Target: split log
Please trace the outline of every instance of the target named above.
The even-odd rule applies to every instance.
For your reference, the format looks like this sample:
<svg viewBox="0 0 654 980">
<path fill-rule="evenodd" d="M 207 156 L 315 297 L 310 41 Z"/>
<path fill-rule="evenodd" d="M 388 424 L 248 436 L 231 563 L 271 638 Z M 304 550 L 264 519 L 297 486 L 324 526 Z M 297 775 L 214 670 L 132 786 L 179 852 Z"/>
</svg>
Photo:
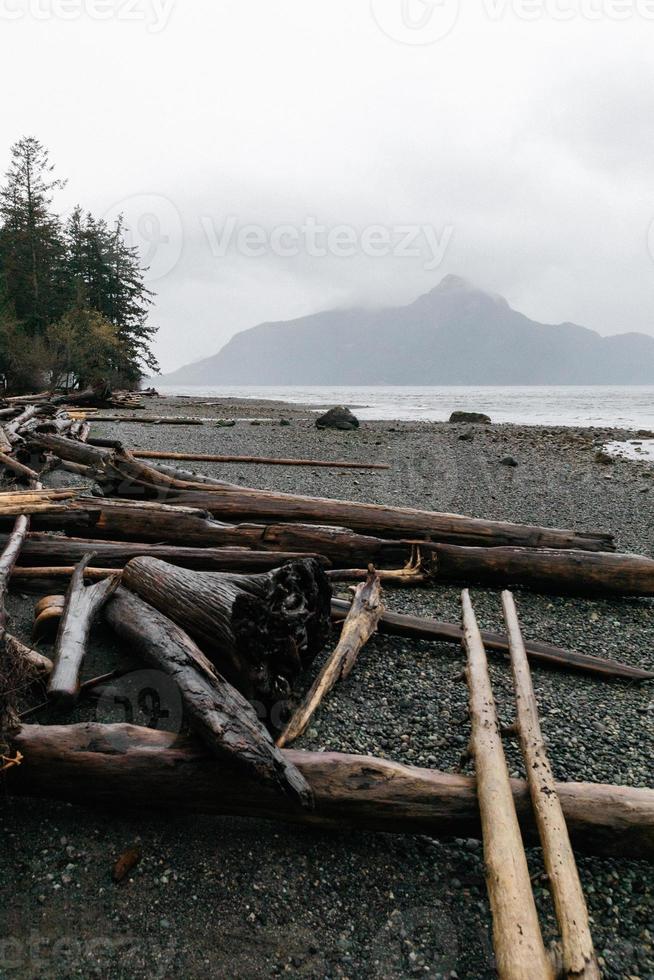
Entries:
<svg viewBox="0 0 654 980">
<path fill-rule="evenodd" d="M 588 980 L 599 980 L 600 974 L 589 925 L 587 908 L 554 778 L 541 731 L 537 703 L 515 605 L 512 594 L 506 591 L 501 595 L 509 640 L 511 661 L 517 708 L 517 726 L 534 815 L 541 842 L 544 860 L 562 939 L 563 963 L 566 976 Z"/>
<path fill-rule="evenodd" d="M 326 829 L 351 829 L 462 838 L 480 838 L 480 825 L 474 778 L 407 766 L 368 756 L 282 750 L 285 757 L 301 771 L 314 793 L 315 811 L 294 807 L 291 801 L 220 763 L 194 738 L 127 725 L 80 724 L 59 726 L 26 725 L 16 734 L 11 747 L 24 755 L 24 764 L 5 775 L 3 787 L 8 794 L 50 798 L 100 806 L 105 810 L 145 807 L 164 813 L 186 811 L 238 815 L 298 822 Z M 559 783 L 556 787 L 574 846 L 590 854 L 654 861 L 654 790 L 585 783 Z M 511 789 L 527 841 L 537 843 L 528 789 L 523 781 L 511 780 Z"/>
<path fill-rule="evenodd" d="M 84 488 L 66 488 L 64 489 L 33 489 L 29 490 L 0 492 L 0 518 L 16 516 L 25 516 L 37 513 L 57 513 L 65 511 L 69 504 L 84 493 Z"/>
<path fill-rule="evenodd" d="M 323 468 L 368 470 L 388 470 L 392 467 L 388 464 L 347 461 L 342 460 L 333 461 L 305 459 L 296 459 L 276 457 L 263 457 L 228 455 L 199 454 L 179 452 L 167 452 L 130 449 L 126 451 L 133 457 L 138 459 L 191 461 L 217 463 L 235 463 L 292 466 Z"/>
<path fill-rule="evenodd" d="M 357 587 L 350 610 L 344 622 L 339 642 L 325 663 L 301 704 L 294 713 L 276 743 L 280 747 L 286 746 L 302 735 L 321 702 L 338 681 L 346 678 L 350 673 L 361 649 L 376 630 L 377 624 L 384 608 L 381 599 L 381 588 L 379 576 L 371 565 L 366 581 Z"/>
<path fill-rule="evenodd" d="M 484 584 L 496 587 L 516 584 L 551 594 L 654 596 L 654 560 L 637 555 L 582 551 L 509 547 L 481 548 L 436 544 L 434 548 L 435 578 L 441 580 Z"/>
<path fill-rule="evenodd" d="M 467 654 L 467 676 L 471 725 L 470 751 L 474 757 L 478 798 L 482 829 L 487 886 L 493 922 L 493 941 L 499 977 L 503 980 L 545 980 L 554 976 L 544 947 L 505 757 L 497 718 L 484 647 L 468 592 L 464 590 L 462 597 L 464 644 Z"/>
<path fill-rule="evenodd" d="M 331 590 L 321 565 L 313 559 L 296 560 L 269 572 L 251 576 L 216 572 L 194 572 L 151 558 L 135 558 L 126 565 L 123 574 L 123 584 L 169 617 L 193 637 L 223 676 L 250 701 L 259 701 L 267 708 L 289 695 L 294 680 L 324 646 L 329 634 L 329 605 Z"/>
<path fill-rule="evenodd" d="M 33 532 L 28 535 L 21 552 L 23 564 L 33 566 L 50 566 L 75 564 L 88 552 L 94 552 L 94 564 L 96 568 L 108 567 L 115 568 L 121 567 L 134 557 L 153 557 L 195 570 L 247 572 L 267 571 L 289 561 L 311 556 L 325 565 L 327 560 L 316 554 L 309 554 L 305 551 L 293 552 L 256 551 L 245 547 L 205 548 L 155 544 L 144 542 L 126 542 L 70 537 L 45 533 Z M 0 534 L 0 548 L 6 538 Z"/>
<path fill-rule="evenodd" d="M 616 661 L 585 654 L 537 641 L 527 641 L 526 648 L 528 657 L 531 661 L 555 668 L 567 668 L 607 678 L 617 678 L 633 681 L 645 681 L 654 679 L 654 672 Z M 463 637 L 462 626 L 431 619 L 385 611 L 379 622 L 378 631 L 382 634 L 460 645 Z M 509 652 L 508 638 L 504 635 L 482 630 L 482 639 L 487 650 L 505 654 Z M 343 621 L 351 604 L 346 600 L 332 599 L 332 617 L 337 622 Z"/>
<path fill-rule="evenodd" d="M 313 806 L 313 798 L 308 785 L 295 766 L 282 755 L 247 700 L 215 670 L 213 666 L 187 634 L 161 613 L 125 589 L 119 589 L 104 608 L 105 619 L 119 636 L 149 665 L 161 670 L 173 679 L 177 684 L 191 724 L 211 753 L 243 769 L 255 778 L 288 794 L 302 806 Z"/>
<path fill-rule="evenodd" d="M 93 557 L 90 553 L 77 566 L 71 578 L 57 635 L 54 654 L 54 665 L 48 685 L 48 696 L 63 707 L 70 707 L 76 700 L 79 688 L 79 676 L 86 650 L 91 626 L 94 618 L 112 593 L 118 586 L 120 579 L 119 575 L 113 576 L 88 587 L 84 586 L 84 570 Z"/>
<path fill-rule="evenodd" d="M 11 453 L 13 448 L 11 443 L 8 438 L 3 427 L 0 425 L 0 451 L 3 453 Z"/>
</svg>

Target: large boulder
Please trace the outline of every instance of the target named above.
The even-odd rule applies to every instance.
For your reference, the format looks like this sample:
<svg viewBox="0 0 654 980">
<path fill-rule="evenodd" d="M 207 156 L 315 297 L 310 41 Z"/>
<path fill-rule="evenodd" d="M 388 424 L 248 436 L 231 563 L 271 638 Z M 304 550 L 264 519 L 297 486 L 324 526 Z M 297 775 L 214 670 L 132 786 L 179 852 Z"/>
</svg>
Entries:
<svg viewBox="0 0 654 980">
<path fill-rule="evenodd" d="M 470 423 L 491 424 L 491 418 L 485 414 L 476 412 L 456 411 L 451 414 L 449 421 L 451 423 Z"/>
<path fill-rule="evenodd" d="M 347 407 L 343 406 L 336 406 L 328 411 L 317 419 L 315 424 L 318 429 L 323 429 L 330 428 L 342 430 L 352 430 L 359 427 L 359 421 Z"/>
</svg>

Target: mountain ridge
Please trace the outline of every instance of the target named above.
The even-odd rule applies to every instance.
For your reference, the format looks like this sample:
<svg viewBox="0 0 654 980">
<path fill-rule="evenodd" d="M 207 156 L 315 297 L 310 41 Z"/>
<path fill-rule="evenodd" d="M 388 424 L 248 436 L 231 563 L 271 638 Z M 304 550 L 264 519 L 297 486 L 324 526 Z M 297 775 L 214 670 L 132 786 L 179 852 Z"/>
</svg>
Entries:
<svg viewBox="0 0 654 980">
<path fill-rule="evenodd" d="M 604 337 L 591 329 L 569 322 L 544 325 L 513 309 L 504 297 L 478 289 L 460 276 L 446 276 L 436 287 L 404 306 L 326 310 L 291 320 L 264 322 L 234 335 L 215 355 L 184 366 L 158 380 L 171 385 L 392 385 L 649 384 L 654 382 L 654 336 L 633 332 Z"/>
</svg>

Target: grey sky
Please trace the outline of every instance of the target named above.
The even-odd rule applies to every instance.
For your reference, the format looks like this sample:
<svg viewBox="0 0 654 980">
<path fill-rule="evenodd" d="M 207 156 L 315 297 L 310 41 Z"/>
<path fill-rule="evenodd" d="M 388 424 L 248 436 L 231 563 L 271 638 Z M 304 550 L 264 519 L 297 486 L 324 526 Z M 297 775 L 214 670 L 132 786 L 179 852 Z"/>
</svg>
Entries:
<svg viewBox="0 0 654 980">
<path fill-rule="evenodd" d="M 17 0 L 0 0 L 0 80 L 3 96 L 0 166 L 4 171 L 10 144 L 23 133 L 37 135 L 50 149 L 59 174 L 70 179 L 57 201 L 63 211 L 78 201 L 98 214 L 124 209 L 146 254 L 151 243 L 160 360 L 165 370 L 215 352 L 234 332 L 263 320 L 289 318 L 334 305 L 403 303 L 434 286 L 445 273 L 455 272 L 507 297 L 515 307 L 541 321 L 573 320 L 605 333 L 654 329 L 654 230 L 654 0 L 464 0 L 439 0 Z"/>
</svg>

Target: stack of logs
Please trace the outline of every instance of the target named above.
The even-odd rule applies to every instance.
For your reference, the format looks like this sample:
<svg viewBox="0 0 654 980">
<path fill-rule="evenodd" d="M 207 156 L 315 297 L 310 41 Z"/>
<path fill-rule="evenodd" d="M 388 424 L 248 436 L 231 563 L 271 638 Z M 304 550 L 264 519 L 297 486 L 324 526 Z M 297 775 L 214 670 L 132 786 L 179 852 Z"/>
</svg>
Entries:
<svg viewBox="0 0 654 980">
<path fill-rule="evenodd" d="M 504 598 L 509 635 L 478 632 L 467 593 L 463 593 L 464 626 L 386 612 L 381 595 L 382 584 L 407 586 L 443 582 L 527 587 L 556 594 L 654 596 L 654 560 L 615 552 L 610 534 L 530 526 L 427 511 L 263 491 L 193 474 L 111 441 L 89 438 L 90 425 L 74 407 L 109 393 L 90 392 L 66 411 L 60 400 L 43 397 L 0 407 L 0 461 L 10 478 L 23 486 L 0 492 L 0 635 L 5 652 L 46 682 L 49 703 L 66 712 L 96 684 L 80 681 L 92 624 L 100 612 L 132 658 L 171 677 L 179 689 L 190 734 L 178 735 L 125 725 L 28 725 L 5 710 L 1 767 L 7 792 L 76 800 L 162 806 L 169 800 L 188 808 L 416 833 L 467 836 L 483 833 L 491 864 L 503 851 L 487 838 L 495 813 L 481 787 L 498 772 L 497 746 L 484 744 L 485 650 L 510 656 L 524 699 L 526 679 L 520 651 L 532 662 L 635 682 L 654 679 L 652 671 L 535 641 L 522 642 L 510 596 Z M 473 744 L 480 793 L 478 808 L 474 779 L 407 767 L 379 759 L 288 750 L 330 689 L 353 670 L 360 649 L 374 632 L 465 645 L 469 658 Z M 654 857 L 654 791 L 581 784 L 555 785 L 548 769 L 545 774 L 560 811 L 555 826 L 567 826 L 574 843 L 596 852 Z M 8 633 L 3 601 L 11 585 L 41 595 L 36 607 L 35 639 L 56 629 L 52 662 Z M 544 821 L 537 805 L 530 808 L 528 786 L 502 777 L 500 795 L 515 833 L 519 825 L 529 840 Z M 86 486 L 44 490 L 43 478 L 55 468 L 73 472 Z M 333 626 L 341 635 L 310 687 L 306 679 L 312 664 L 326 646 Z M 331 582 L 356 582 L 352 602 L 332 598 Z M 276 461 L 283 464 L 346 465 L 327 461 Z M 590 977 L 594 961 L 585 944 Z M 525 756 L 534 746 L 524 737 Z M 491 895 L 502 910 L 504 898 Z"/>
</svg>

